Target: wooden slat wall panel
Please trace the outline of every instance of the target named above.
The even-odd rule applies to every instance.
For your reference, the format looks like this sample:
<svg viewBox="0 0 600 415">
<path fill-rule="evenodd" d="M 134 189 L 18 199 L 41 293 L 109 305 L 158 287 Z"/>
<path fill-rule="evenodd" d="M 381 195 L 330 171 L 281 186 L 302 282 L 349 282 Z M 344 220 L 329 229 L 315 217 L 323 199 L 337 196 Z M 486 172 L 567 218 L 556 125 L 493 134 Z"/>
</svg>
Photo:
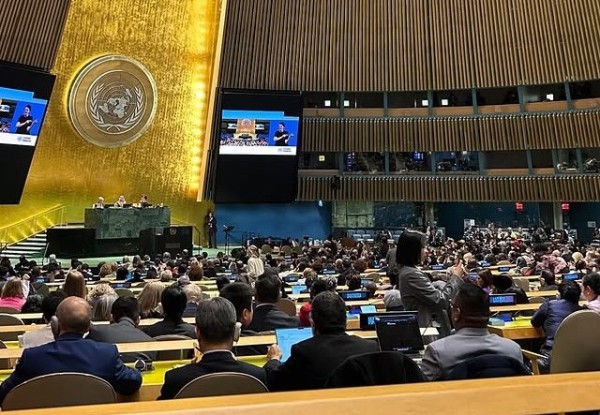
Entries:
<svg viewBox="0 0 600 415">
<path fill-rule="evenodd" d="M 0 60 L 15 63 L 48 71 L 53 67 L 70 4 L 70 0 L 45 0 L 41 1 L 23 0 L 0 0 L 0 12 L 2 16 L 2 24 L 0 36 L 2 47 L 0 47 Z"/>
<path fill-rule="evenodd" d="M 228 88 L 330 91 L 364 91 L 437 90 L 516 85 L 527 83 L 540 84 L 600 78 L 600 60 L 596 58 L 600 49 L 600 3 L 596 0 L 329 0 L 230 0 L 228 4 L 220 86 Z M 53 36 L 47 18 L 34 23 L 36 16 L 54 16 L 56 5 L 68 4 L 68 0 L 45 0 L 28 9 L 35 11 L 31 24 L 14 25 L 14 9 L 1 8 L 5 17 L 3 33 L 10 41 L 4 45 L 12 45 L 18 27 L 30 31 L 38 41 L 43 40 L 48 48 L 25 48 L 31 53 L 45 53 L 53 50 Z M 2 0 L 1 4 L 14 4 L 28 7 L 26 1 Z M 20 47 L 13 47 L 12 52 L 25 50 Z"/>
<path fill-rule="evenodd" d="M 303 151 L 308 152 L 324 151 L 328 152 L 345 151 L 367 152 L 440 151 L 468 150 L 473 151 L 495 151 L 587 147 L 600 147 L 600 111 L 596 110 L 552 114 L 518 115 L 471 117 L 423 118 L 306 118 L 303 122 Z"/>
<path fill-rule="evenodd" d="M 459 201 L 513 201 L 517 200 L 528 201 L 558 202 L 567 200 L 573 202 L 596 200 L 600 199 L 600 176 L 550 176 L 546 177 L 409 177 L 341 177 L 339 190 L 333 190 L 331 177 L 300 177 L 297 199 L 302 201 L 325 200 L 415 201 L 428 202 Z"/>
<path fill-rule="evenodd" d="M 426 32 L 427 17 L 423 5 L 426 0 L 335 0 L 325 1 L 303 0 L 231 0 L 228 6 L 220 83 L 221 87 L 252 89 L 323 90 L 349 91 L 426 89 L 429 77 Z"/>
</svg>

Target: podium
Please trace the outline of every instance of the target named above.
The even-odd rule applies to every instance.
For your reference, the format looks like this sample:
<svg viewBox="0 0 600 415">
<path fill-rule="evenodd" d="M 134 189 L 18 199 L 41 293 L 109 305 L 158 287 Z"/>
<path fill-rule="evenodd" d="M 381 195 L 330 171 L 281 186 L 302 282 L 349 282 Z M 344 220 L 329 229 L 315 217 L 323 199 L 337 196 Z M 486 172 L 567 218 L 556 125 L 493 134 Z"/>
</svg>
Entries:
<svg viewBox="0 0 600 415">
<path fill-rule="evenodd" d="M 85 210 L 85 218 L 84 223 L 86 229 L 95 229 L 95 235 L 96 239 L 138 238 L 143 230 L 154 228 L 162 228 L 170 226 L 171 222 L 171 215 L 170 208 L 166 207 L 154 207 L 150 208 L 109 208 L 101 209 L 89 208 Z"/>
<path fill-rule="evenodd" d="M 76 226 L 58 226 L 48 229 L 47 239 L 49 245 L 48 252 L 62 257 L 99 256 L 131 254 L 154 254 L 169 251 L 174 254 L 187 248 L 191 253 L 192 245 L 192 227 L 172 227 L 170 223 L 171 213 L 169 207 L 151 208 L 113 208 L 97 209 L 89 208 L 85 210 L 85 216 L 84 227 Z"/>
</svg>

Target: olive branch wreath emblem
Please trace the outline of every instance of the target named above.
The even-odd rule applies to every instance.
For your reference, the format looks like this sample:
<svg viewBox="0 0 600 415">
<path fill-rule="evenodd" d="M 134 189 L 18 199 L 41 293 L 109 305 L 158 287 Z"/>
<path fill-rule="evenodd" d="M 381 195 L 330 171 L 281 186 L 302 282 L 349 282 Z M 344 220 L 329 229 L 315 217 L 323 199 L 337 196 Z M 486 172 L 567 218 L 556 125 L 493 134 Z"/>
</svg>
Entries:
<svg viewBox="0 0 600 415">
<path fill-rule="evenodd" d="M 92 92 L 89 108 L 91 117 L 99 128 L 105 129 L 109 133 L 113 128 L 118 132 L 129 129 L 135 125 L 143 115 L 143 93 L 139 87 L 134 87 L 135 101 L 135 106 L 134 110 L 126 120 L 119 124 L 109 123 L 105 122 L 99 110 L 98 103 L 98 96 L 104 87 L 104 83 L 97 85 Z"/>
</svg>

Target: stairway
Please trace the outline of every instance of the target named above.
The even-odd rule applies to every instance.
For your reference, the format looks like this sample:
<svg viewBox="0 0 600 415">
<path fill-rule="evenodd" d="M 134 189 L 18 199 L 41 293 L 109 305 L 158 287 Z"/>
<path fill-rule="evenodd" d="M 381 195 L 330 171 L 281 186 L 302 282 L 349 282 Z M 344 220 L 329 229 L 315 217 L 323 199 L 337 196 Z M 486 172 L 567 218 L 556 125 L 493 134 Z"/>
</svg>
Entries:
<svg viewBox="0 0 600 415">
<path fill-rule="evenodd" d="M 25 240 L 8 246 L 0 255 L 11 259 L 17 260 L 21 255 L 25 255 L 26 259 L 31 259 L 33 257 L 40 257 L 43 255 L 46 245 L 46 231 L 43 231 Z"/>
</svg>

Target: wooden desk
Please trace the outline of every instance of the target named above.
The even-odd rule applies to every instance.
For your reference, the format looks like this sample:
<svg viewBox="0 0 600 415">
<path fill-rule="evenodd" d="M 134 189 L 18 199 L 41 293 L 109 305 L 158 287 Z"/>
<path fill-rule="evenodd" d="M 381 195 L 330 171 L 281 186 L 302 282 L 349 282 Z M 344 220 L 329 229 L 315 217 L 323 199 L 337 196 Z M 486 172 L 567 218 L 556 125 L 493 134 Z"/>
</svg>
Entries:
<svg viewBox="0 0 600 415">
<path fill-rule="evenodd" d="M 251 414 L 272 415 L 299 415 L 314 412 L 316 407 L 319 414 L 366 414 L 376 412 L 380 415 L 396 415 L 401 407 L 401 413 L 414 414 L 448 413 L 450 408 L 460 408 L 461 415 L 503 415 L 508 414 L 521 415 L 596 410 L 599 405 L 597 392 L 600 387 L 600 372 L 583 373 L 487 379 L 447 382 L 433 382 L 360 388 L 314 390 L 309 393 L 305 391 L 188 399 L 152 402 L 134 402 L 118 404 L 82 406 L 77 407 L 38 409 L 18 412 L 19 415 L 91 415 L 134 414 L 205 415 L 246 415 Z M 495 399 L 493 403 L 483 397 L 497 396 L 499 391 L 511 399 Z M 532 391 L 543 391 L 543 393 L 532 393 Z"/>
<path fill-rule="evenodd" d="M 534 339 L 545 338 L 542 328 L 535 328 L 531 326 L 487 326 L 490 333 L 498 335 L 498 336 L 513 340 L 529 340 Z"/>
<path fill-rule="evenodd" d="M 530 303 L 528 304 L 519 304 L 507 306 L 493 306 L 489 308 L 492 313 L 503 312 L 508 312 L 531 311 L 535 311 L 540 307 L 542 303 Z M 581 301 L 578 303 L 582 306 L 585 305 L 588 301 Z"/>
<path fill-rule="evenodd" d="M 549 290 L 551 291 L 530 291 L 526 292 L 528 298 L 529 297 L 530 298 L 547 297 L 551 299 L 555 299 L 558 294 L 558 291 L 554 290 Z"/>
</svg>

